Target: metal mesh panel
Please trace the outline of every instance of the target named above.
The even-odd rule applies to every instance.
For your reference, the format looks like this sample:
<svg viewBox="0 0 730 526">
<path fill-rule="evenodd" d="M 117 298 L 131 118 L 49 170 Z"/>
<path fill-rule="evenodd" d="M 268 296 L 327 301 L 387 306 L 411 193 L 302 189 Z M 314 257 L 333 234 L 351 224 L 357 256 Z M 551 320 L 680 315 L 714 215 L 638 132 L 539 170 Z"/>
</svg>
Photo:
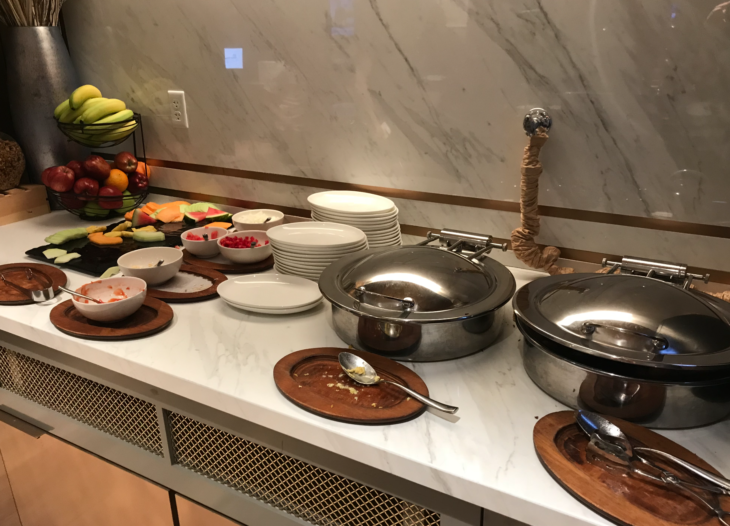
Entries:
<svg viewBox="0 0 730 526">
<path fill-rule="evenodd" d="M 155 406 L 145 401 L 0 346 L 0 387 L 41 405 L 156 454 L 162 455 L 162 442 Z"/>
<path fill-rule="evenodd" d="M 172 412 L 169 417 L 174 455 L 180 465 L 233 488 L 302 519 L 320 526 L 440 526 L 440 514 L 343 477 L 181 415 Z"/>
</svg>

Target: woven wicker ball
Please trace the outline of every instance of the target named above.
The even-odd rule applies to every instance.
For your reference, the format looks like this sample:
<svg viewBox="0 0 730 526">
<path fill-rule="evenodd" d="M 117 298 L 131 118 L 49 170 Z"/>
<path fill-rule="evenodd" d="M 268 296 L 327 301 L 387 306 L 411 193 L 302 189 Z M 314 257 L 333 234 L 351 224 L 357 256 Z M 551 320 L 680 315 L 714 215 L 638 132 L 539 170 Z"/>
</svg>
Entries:
<svg viewBox="0 0 730 526">
<path fill-rule="evenodd" d="M 5 191 L 18 186 L 25 169 L 25 159 L 22 151 L 18 143 L 12 140 L 8 140 L 0 139 L 0 191 Z"/>
</svg>

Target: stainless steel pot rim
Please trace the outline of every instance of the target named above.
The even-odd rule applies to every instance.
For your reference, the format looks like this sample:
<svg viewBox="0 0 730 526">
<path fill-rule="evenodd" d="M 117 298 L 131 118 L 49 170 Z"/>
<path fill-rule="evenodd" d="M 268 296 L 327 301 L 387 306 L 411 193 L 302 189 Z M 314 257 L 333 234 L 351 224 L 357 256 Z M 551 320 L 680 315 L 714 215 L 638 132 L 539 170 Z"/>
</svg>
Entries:
<svg viewBox="0 0 730 526">
<path fill-rule="evenodd" d="M 545 277 L 526 284 L 517 291 L 513 299 L 513 306 L 516 318 L 526 326 L 542 336 L 565 347 L 591 355 L 625 363 L 660 369 L 693 369 L 698 370 L 730 366 L 730 346 L 714 352 L 673 353 L 671 347 L 665 352 L 614 346 L 571 331 L 549 319 L 542 310 L 548 307 L 551 294 L 563 284 L 565 290 L 571 288 L 578 290 L 591 280 L 606 279 L 612 280 L 619 279 L 626 283 L 630 280 L 646 280 L 650 281 L 635 281 L 639 288 L 654 288 L 669 287 L 668 291 L 674 295 L 691 296 L 692 300 L 702 305 L 717 316 L 717 322 L 730 324 L 728 317 L 730 306 L 726 309 L 724 305 L 720 305 L 721 301 L 697 291 L 687 291 L 669 283 L 641 276 L 593 274 L 572 274 Z M 649 339 L 668 341 L 660 331 L 647 336 L 639 332 L 634 333 Z M 588 320 L 587 325 L 602 326 Z M 619 329 L 607 327 L 615 331 Z"/>
<path fill-rule="evenodd" d="M 621 380 L 634 381 L 638 381 L 644 383 L 653 383 L 659 385 L 670 385 L 686 387 L 703 387 L 715 385 L 730 385 L 730 370 L 727 371 L 728 376 L 722 377 L 709 378 L 705 380 L 686 380 L 651 378 L 646 378 L 641 375 L 635 375 L 621 374 L 585 364 L 557 353 L 552 350 L 545 347 L 541 342 L 537 341 L 529 333 L 518 318 L 516 324 L 522 336 L 534 347 L 545 353 L 577 368 L 592 373 Z M 560 345 L 548 338 L 546 339 L 556 345 Z M 640 368 L 643 366 L 636 366 Z"/>
<path fill-rule="evenodd" d="M 323 271 L 319 281 L 321 293 L 332 303 L 357 316 L 396 322 L 403 324 L 416 324 L 449 322 L 477 318 L 487 315 L 503 306 L 510 300 L 516 288 L 514 277 L 504 265 L 489 258 L 485 258 L 479 262 L 471 259 L 467 256 L 446 251 L 437 247 L 425 246 L 397 246 L 391 247 L 374 248 L 344 257 L 332 264 Z M 341 280 L 344 274 L 359 261 L 375 254 L 413 249 L 435 251 L 466 261 L 491 279 L 493 283 L 490 293 L 479 301 L 472 304 L 441 310 L 401 312 L 362 303 L 341 288 Z"/>
</svg>

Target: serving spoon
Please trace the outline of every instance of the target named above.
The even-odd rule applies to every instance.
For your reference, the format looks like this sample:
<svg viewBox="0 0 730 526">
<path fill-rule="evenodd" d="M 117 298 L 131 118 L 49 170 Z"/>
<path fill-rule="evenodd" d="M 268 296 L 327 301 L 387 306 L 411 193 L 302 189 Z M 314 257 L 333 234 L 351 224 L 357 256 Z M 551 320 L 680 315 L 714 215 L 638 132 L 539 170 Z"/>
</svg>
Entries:
<svg viewBox="0 0 730 526">
<path fill-rule="evenodd" d="M 628 439 L 621 429 L 602 416 L 589 411 L 579 410 L 576 414 L 576 420 L 580 427 L 589 437 L 594 434 L 603 441 L 618 447 L 625 452 L 627 458 L 633 458 L 638 451 L 657 455 L 682 467 L 709 482 L 721 488 L 726 492 L 730 491 L 730 480 L 714 474 L 680 458 L 660 450 L 644 447 L 632 447 Z"/>
<path fill-rule="evenodd" d="M 103 302 L 77 292 L 63 286 L 59 286 L 58 288 L 63 291 L 74 296 L 76 296 L 93 302 L 97 304 L 102 304 Z"/>
<path fill-rule="evenodd" d="M 366 361 L 352 353 L 346 352 L 341 352 L 338 357 L 339 363 L 346 374 L 353 380 L 359 384 L 366 385 L 377 385 L 383 383 L 397 386 L 408 394 L 413 398 L 426 405 L 438 410 L 451 414 L 455 414 L 459 408 L 438 402 L 415 391 L 401 384 L 384 379 L 378 376 L 374 368 Z"/>
</svg>

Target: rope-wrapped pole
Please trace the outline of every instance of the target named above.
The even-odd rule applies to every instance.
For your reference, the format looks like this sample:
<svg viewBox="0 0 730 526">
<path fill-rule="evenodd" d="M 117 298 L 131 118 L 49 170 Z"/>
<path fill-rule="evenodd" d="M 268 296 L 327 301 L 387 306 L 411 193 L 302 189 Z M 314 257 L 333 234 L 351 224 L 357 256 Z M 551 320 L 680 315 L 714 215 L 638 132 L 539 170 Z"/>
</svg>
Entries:
<svg viewBox="0 0 730 526">
<path fill-rule="evenodd" d="M 521 226 L 513 231 L 511 237 L 511 245 L 516 257 L 530 267 L 547 271 L 550 275 L 572 273 L 573 269 L 557 266 L 556 263 L 560 256 L 560 251 L 556 247 L 548 246 L 541 250 L 535 241 L 540 232 L 540 219 L 538 206 L 539 178 L 543 171 L 542 165 L 539 159 L 540 151 L 547 141 L 549 137 L 543 128 L 539 128 L 530 138 L 528 146 L 524 150 L 521 172 L 520 206 L 521 210 Z"/>
</svg>

